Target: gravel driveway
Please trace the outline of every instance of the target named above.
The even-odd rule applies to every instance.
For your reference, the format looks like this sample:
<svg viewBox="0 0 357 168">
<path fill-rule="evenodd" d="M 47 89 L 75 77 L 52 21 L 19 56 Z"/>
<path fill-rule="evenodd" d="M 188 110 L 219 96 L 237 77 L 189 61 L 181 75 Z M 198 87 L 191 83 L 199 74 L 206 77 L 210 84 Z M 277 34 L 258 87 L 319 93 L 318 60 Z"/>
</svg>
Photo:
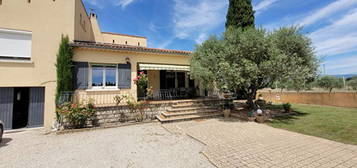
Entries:
<svg viewBox="0 0 357 168">
<path fill-rule="evenodd" d="M 4 134 L 4 141 L 0 146 L 0 167 L 9 168 L 16 167 L 21 168 L 58 167 L 62 168 L 81 167 L 134 167 L 177 167 L 181 168 L 186 167 L 199 168 L 197 167 L 207 168 L 214 167 L 201 152 L 204 147 L 204 145 L 185 135 L 176 134 L 172 134 L 165 129 L 158 123 L 145 124 L 107 129 L 100 129 L 92 131 L 59 135 L 44 135 L 42 130 L 28 130 L 24 132 Z"/>
</svg>

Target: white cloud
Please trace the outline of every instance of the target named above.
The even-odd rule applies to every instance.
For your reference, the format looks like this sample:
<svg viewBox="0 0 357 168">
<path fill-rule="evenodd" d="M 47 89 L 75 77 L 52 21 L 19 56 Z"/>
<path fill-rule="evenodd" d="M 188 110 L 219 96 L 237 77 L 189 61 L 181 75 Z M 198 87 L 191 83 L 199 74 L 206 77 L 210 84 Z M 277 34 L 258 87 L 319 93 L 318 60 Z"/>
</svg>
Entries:
<svg viewBox="0 0 357 168">
<path fill-rule="evenodd" d="M 350 56 L 347 58 L 340 58 L 337 60 L 332 60 L 324 62 L 323 64 L 325 64 L 326 70 L 328 74 L 347 74 L 352 73 L 350 74 L 357 73 L 357 55 L 352 55 L 354 56 Z"/>
<path fill-rule="evenodd" d="M 136 0 L 116 0 L 114 3 L 114 5 L 118 6 L 122 6 L 120 7 L 124 8 L 135 1 Z"/>
<path fill-rule="evenodd" d="M 155 46 L 158 48 L 167 48 L 167 45 L 168 47 L 171 43 L 172 45 L 172 41 L 173 42 L 175 38 L 171 38 L 164 41 L 165 42 L 160 43 L 157 45 Z"/>
<path fill-rule="evenodd" d="M 205 33 L 201 33 L 195 41 L 197 44 L 200 44 L 205 41 L 208 37 L 209 36 Z"/>
<path fill-rule="evenodd" d="M 337 21 L 327 26 L 317 30 L 313 32 L 309 35 L 317 49 L 317 54 L 321 56 L 326 55 L 333 55 L 345 53 L 355 51 L 357 51 L 357 9 L 353 9 Z"/>
<path fill-rule="evenodd" d="M 262 11 L 266 10 L 271 7 L 277 2 L 280 0 L 264 0 L 262 1 L 256 5 L 254 7 L 255 12 L 256 10 L 256 15 L 259 15 Z"/>
<path fill-rule="evenodd" d="M 201 0 L 195 3 L 189 0 L 175 0 L 174 17 L 174 26 L 175 36 L 180 39 L 190 39 L 194 40 L 198 42 L 205 40 L 204 34 L 209 34 L 212 30 L 216 28 L 220 25 L 224 24 L 227 6 L 228 6 L 228 1 L 218 0 Z"/>
<path fill-rule="evenodd" d="M 307 26 L 312 24 L 322 19 L 327 18 L 337 13 L 338 12 L 343 11 L 355 5 L 357 5 L 357 0 L 339 0 L 330 4 L 325 7 L 318 10 L 311 15 L 308 16 L 303 19 L 297 23 L 303 26 Z"/>
</svg>

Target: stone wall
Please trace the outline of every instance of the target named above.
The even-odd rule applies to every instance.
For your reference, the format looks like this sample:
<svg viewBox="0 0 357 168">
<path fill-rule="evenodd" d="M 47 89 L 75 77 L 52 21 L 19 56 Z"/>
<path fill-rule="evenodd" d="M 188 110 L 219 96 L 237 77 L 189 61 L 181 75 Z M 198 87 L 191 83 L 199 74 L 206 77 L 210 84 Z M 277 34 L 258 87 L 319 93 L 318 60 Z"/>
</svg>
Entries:
<svg viewBox="0 0 357 168">
<path fill-rule="evenodd" d="M 120 106 L 118 106 L 97 107 L 96 112 L 92 119 L 90 119 L 92 120 L 87 122 L 87 127 L 99 126 L 103 126 L 116 124 L 130 122 L 140 122 L 145 121 L 152 120 L 156 119 L 156 115 L 160 115 L 161 113 L 166 111 L 167 109 L 171 108 L 172 103 L 165 103 L 161 104 L 145 104 L 140 106 L 140 108 L 136 109 L 132 109 L 128 106 L 124 105 Z"/>
<path fill-rule="evenodd" d="M 139 122 L 150 121 L 155 120 L 157 115 L 159 115 L 163 112 L 165 112 L 169 109 L 171 109 L 173 105 L 181 103 L 185 103 L 185 100 L 174 101 L 150 102 L 140 105 L 140 108 L 136 109 L 131 109 L 128 105 L 110 106 L 100 107 L 96 107 L 96 111 L 93 117 L 87 121 L 86 127 L 90 128 L 91 127 L 109 126 L 113 125 L 117 125 L 130 122 Z M 197 102 L 204 105 L 209 106 L 214 106 L 218 108 L 222 108 L 226 102 L 225 100 L 217 99 L 211 100 L 198 100 Z M 66 121 L 62 122 L 63 129 L 70 128 L 69 124 Z M 233 100 L 228 100 L 231 101 Z"/>
<path fill-rule="evenodd" d="M 312 104 L 319 105 L 326 105 L 331 106 L 348 107 L 357 108 L 357 92 L 330 92 L 332 93 L 326 92 L 285 92 L 261 91 L 256 95 L 262 94 L 264 98 L 266 101 L 270 101 L 274 103 L 288 103 L 286 102 L 293 103 Z"/>
</svg>

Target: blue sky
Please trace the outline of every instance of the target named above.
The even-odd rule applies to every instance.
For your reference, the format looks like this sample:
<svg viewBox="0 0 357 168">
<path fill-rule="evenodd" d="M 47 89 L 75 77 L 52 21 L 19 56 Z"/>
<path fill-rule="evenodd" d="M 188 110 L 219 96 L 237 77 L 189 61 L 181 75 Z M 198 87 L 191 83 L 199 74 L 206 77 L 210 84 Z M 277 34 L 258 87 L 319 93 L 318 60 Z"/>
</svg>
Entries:
<svg viewBox="0 0 357 168">
<path fill-rule="evenodd" d="M 175 49 L 184 50 L 193 50 L 195 46 L 205 40 L 212 34 L 220 35 L 224 30 L 225 18 L 228 6 L 228 0 L 84 0 L 87 10 L 94 9 L 98 16 L 101 29 L 107 32 L 113 32 L 144 36 L 148 38 L 148 47 Z M 273 30 L 283 26 L 296 25 L 304 26 L 303 32 L 312 39 L 316 54 L 322 61 L 325 65 L 327 74 L 346 74 L 353 73 L 357 74 L 357 0 L 253 0 L 254 9 L 256 10 L 256 25 L 263 27 L 269 30 Z"/>
</svg>

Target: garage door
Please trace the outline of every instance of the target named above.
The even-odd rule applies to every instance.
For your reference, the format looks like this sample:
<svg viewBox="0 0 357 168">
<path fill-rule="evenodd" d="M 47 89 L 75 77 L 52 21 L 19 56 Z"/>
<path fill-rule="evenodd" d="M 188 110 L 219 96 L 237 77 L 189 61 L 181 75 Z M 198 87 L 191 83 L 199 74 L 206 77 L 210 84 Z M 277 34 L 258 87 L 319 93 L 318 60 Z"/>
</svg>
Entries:
<svg viewBox="0 0 357 168">
<path fill-rule="evenodd" d="M 41 127 L 43 126 L 44 118 L 44 103 L 45 89 L 43 88 L 30 88 L 29 101 L 29 112 L 28 127 Z"/>
<path fill-rule="evenodd" d="M 0 88 L 0 120 L 2 120 L 3 121 L 5 125 L 4 124 L 5 129 L 10 129 L 12 128 L 13 104 L 14 88 Z"/>
<path fill-rule="evenodd" d="M 19 94 L 15 91 L 20 89 L 18 88 L 0 88 L 0 119 L 5 123 L 5 129 L 19 128 L 25 126 L 28 127 L 42 127 L 44 122 L 44 108 L 45 92 L 45 88 L 39 87 L 33 87 L 31 88 L 27 88 L 28 94 L 27 98 L 26 98 L 25 102 L 29 102 L 25 104 L 19 104 L 15 103 L 15 94 L 17 99 L 24 99 L 26 96 Z M 20 122 L 20 124 L 23 123 L 23 125 L 18 128 L 16 123 Z M 23 118 L 25 116 L 25 120 L 18 120 Z M 25 108 L 17 108 L 19 107 L 27 107 Z"/>
</svg>

